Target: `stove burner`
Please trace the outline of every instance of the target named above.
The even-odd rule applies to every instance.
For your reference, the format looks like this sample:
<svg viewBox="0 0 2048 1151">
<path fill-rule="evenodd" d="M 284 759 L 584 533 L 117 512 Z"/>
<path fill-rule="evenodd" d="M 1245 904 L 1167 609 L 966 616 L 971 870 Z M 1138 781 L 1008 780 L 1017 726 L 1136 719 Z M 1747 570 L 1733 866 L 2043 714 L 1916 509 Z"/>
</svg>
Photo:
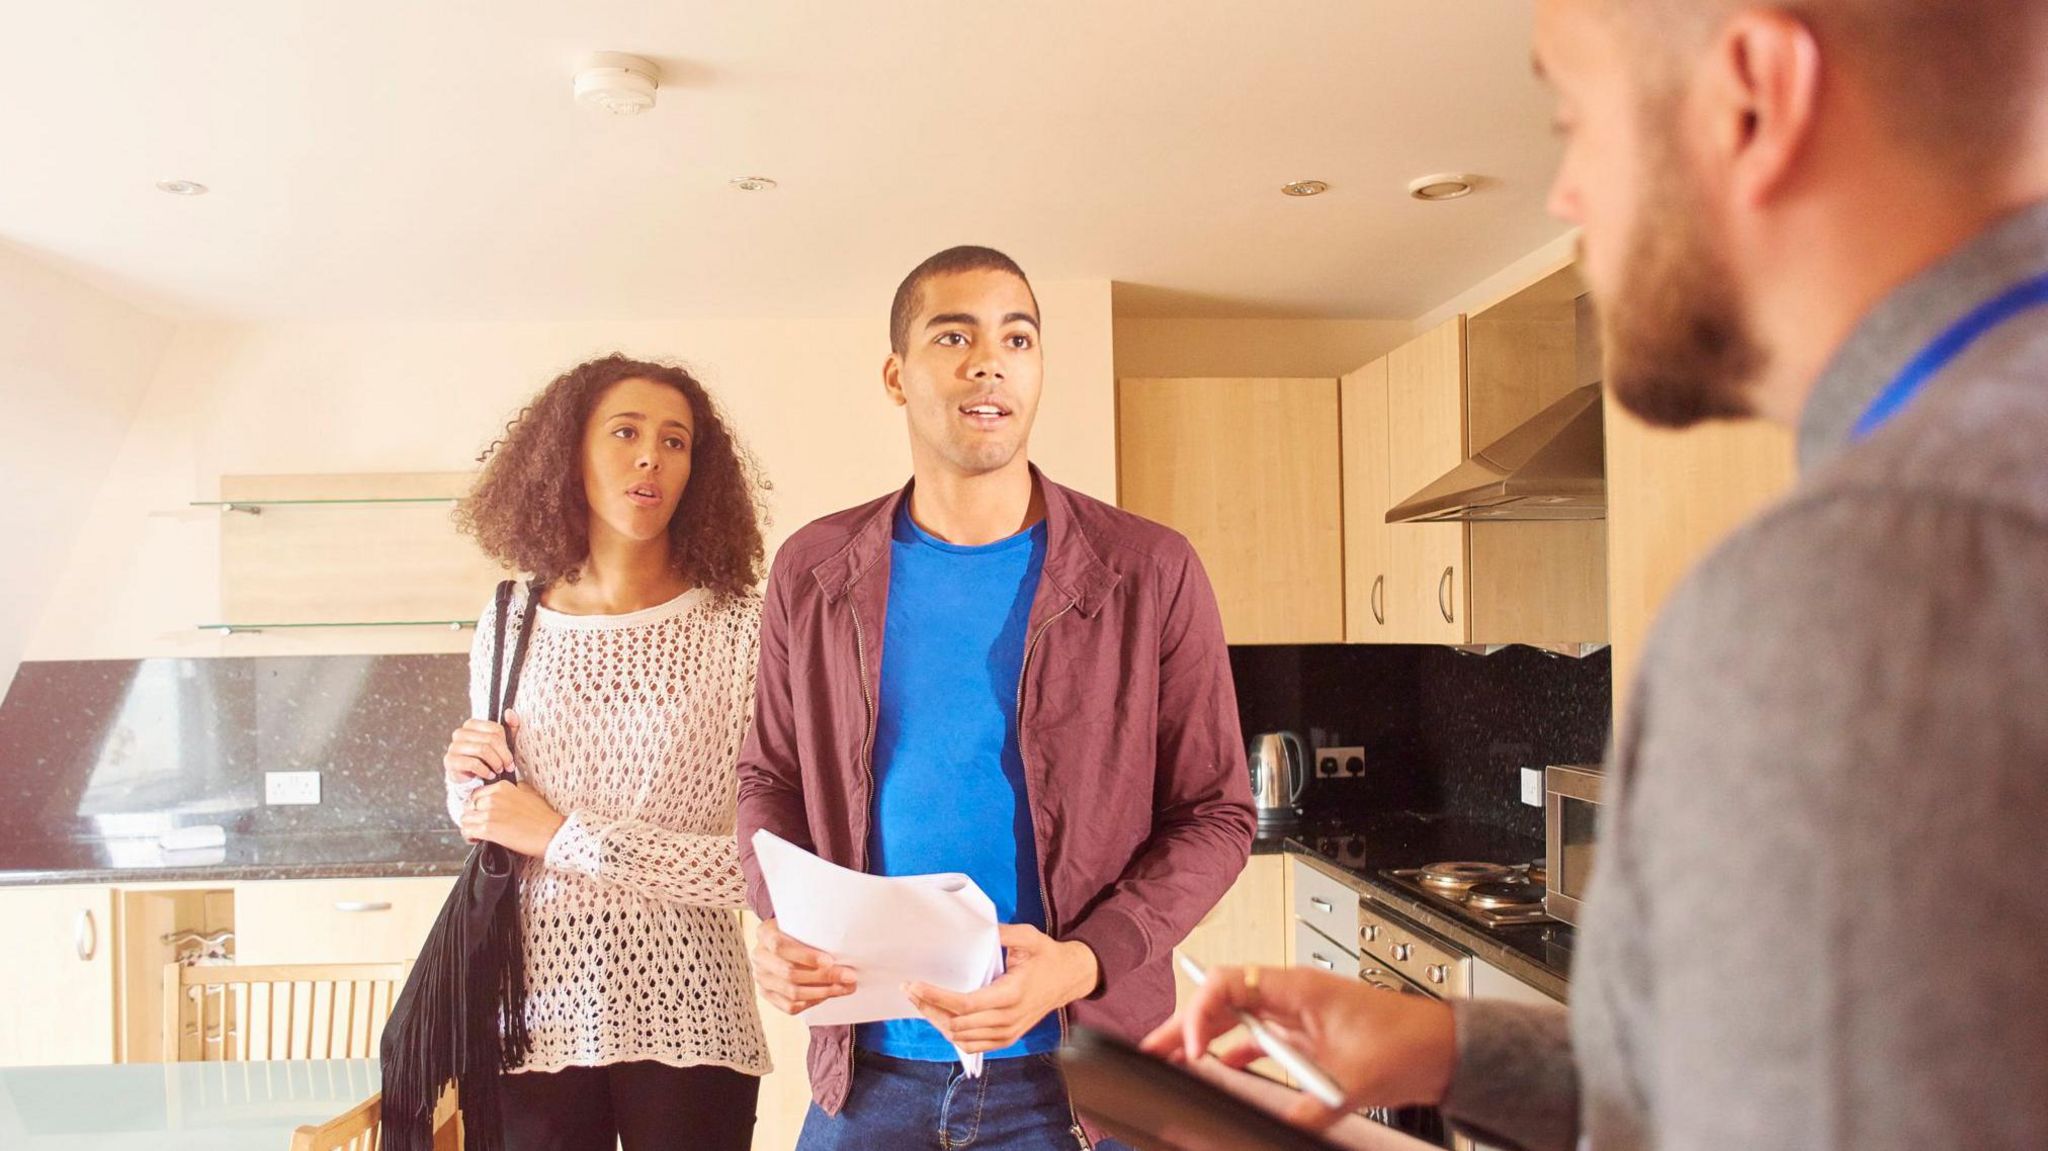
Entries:
<svg viewBox="0 0 2048 1151">
<path fill-rule="evenodd" d="M 1432 864 L 1420 870 L 1419 877 L 1422 883 L 1438 889 L 1461 890 L 1478 883 L 1494 883 L 1508 880 L 1515 874 L 1513 869 L 1502 865 L 1477 862 L 1453 861 Z"/>
<path fill-rule="evenodd" d="M 1530 882 L 1541 885 L 1547 883 L 1547 861 L 1539 859 L 1523 865 L 1521 869 Z"/>
<path fill-rule="evenodd" d="M 1509 866 L 1470 862 L 1454 862 L 1423 869 L 1382 870 L 1379 874 L 1402 889 L 1444 909 L 1490 929 L 1553 922 L 1542 906 L 1546 886 L 1527 881 L 1522 865 Z M 1428 878 L 1430 874 L 1467 877 L 1454 882 Z"/>
<path fill-rule="evenodd" d="M 1472 885 L 1466 892 L 1468 906 L 1486 909 L 1515 908 L 1541 904 L 1546 889 L 1541 884 L 1526 882 L 1486 882 Z"/>
</svg>

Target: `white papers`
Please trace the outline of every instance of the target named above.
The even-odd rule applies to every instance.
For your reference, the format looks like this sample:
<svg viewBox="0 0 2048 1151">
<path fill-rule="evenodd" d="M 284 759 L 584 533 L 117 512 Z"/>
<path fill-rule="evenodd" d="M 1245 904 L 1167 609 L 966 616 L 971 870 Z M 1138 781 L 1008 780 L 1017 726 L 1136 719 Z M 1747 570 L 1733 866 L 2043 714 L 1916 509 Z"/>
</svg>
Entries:
<svg viewBox="0 0 2048 1151">
<path fill-rule="evenodd" d="M 842 1025 L 921 1017 L 901 988 L 916 982 L 967 993 L 987 986 L 1004 971 L 994 904 L 970 877 L 955 873 L 902 877 L 876 877 L 840 867 L 761 829 L 751 841 L 781 930 L 791 938 L 829 954 L 856 973 L 857 990 L 851 995 L 824 1001 L 797 1016 L 811 1026 Z M 961 1053 L 963 1068 L 970 1077 L 981 1073 L 982 1055 Z"/>
</svg>

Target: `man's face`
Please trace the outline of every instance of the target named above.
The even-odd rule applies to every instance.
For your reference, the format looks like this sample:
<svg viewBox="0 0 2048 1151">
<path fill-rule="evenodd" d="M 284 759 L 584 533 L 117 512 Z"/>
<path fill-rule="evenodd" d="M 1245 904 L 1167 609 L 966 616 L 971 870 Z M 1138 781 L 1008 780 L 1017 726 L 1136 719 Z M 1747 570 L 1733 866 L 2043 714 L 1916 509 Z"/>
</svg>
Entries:
<svg viewBox="0 0 2048 1151">
<path fill-rule="evenodd" d="M 1550 212 L 1582 228 L 1581 269 L 1593 292 L 1602 324 L 1608 388 L 1625 407 L 1651 423 L 1671 427 L 1752 414 L 1748 391 L 1766 359 L 1748 328 L 1740 287 L 1727 253 L 1719 199 L 1691 159 L 1684 76 L 1665 73 L 1684 64 L 1662 59 L 1624 31 L 1626 0 L 1540 0 L 1536 24 L 1536 62 L 1556 90 L 1558 127 L 1566 151 L 1550 193 Z"/>
<path fill-rule="evenodd" d="M 885 385 L 893 398 L 906 408 L 915 457 L 921 466 L 937 466 L 963 476 L 982 475 L 1008 467 L 1024 453 L 1040 396 L 1043 370 L 1037 308 L 1027 284 L 1015 275 L 994 269 L 935 276 L 924 282 L 903 354 L 891 356 L 885 368 Z"/>
</svg>

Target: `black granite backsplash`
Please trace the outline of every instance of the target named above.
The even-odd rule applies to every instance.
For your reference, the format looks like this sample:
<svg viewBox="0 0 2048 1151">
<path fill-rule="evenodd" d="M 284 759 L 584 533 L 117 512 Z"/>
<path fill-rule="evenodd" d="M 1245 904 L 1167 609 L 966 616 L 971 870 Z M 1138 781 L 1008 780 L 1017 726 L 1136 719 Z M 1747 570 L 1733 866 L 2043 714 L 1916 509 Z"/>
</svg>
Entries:
<svg viewBox="0 0 2048 1151">
<path fill-rule="evenodd" d="M 1230 654 L 1245 733 L 1289 729 L 1325 746 L 1365 746 L 1367 769 L 1361 781 L 1316 782 L 1303 803 L 1312 810 L 1408 811 L 1473 820 L 1539 839 L 1543 833 L 1542 811 L 1519 803 L 1519 767 L 1600 762 L 1608 739 L 1611 716 L 1611 658 L 1607 650 L 1575 660 L 1515 646 L 1482 657 L 1443 647 L 1382 645 L 1233 647 Z"/>
<path fill-rule="evenodd" d="M 231 858 L 240 842 L 271 844 L 269 856 L 295 840 L 327 839 L 333 846 L 368 835 L 418 840 L 461 856 L 442 807 L 439 763 L 450 731 L 467 715 L 467 658 L 462 655 L 389 655 L 23 662 L 0 708 L 0 838 L 9 860 L 33 866 L 36 845 L 145 844 L 171 828 L 218 823 L 228 834 Z M 321 772 L 321 802 L 307 806 L 265 806 L 264 773 L 271 770 L 313 770 Z"/>
</svg>

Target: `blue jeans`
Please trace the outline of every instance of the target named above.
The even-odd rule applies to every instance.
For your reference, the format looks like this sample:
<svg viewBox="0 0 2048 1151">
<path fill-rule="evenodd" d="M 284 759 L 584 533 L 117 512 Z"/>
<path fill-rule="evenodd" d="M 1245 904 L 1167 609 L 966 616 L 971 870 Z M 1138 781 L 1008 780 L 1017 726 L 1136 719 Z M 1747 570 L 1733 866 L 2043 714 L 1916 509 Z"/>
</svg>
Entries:
<svg viewBox="0 0 2048 1151">
<path fill-rule="evenodd" d="M 829 1116 L 813 1103 L 797 1144 L 797 1151 L 871 1151 L 876 1148 L 942 1151 L 1079 1151 L 1084 1145 L 1075 1128 L 1065 1084 L 1053 1054 L 987 1060 L 980 1078 L 965 1078 L 958 1063 L 902 1060 L 856 1048 L 852 1090 L 839 1116 Z M 1098 1151 L 1129 1151 L 1121 1144 L 1107 1140 L 1094 1144 Z"/>
</svg>

